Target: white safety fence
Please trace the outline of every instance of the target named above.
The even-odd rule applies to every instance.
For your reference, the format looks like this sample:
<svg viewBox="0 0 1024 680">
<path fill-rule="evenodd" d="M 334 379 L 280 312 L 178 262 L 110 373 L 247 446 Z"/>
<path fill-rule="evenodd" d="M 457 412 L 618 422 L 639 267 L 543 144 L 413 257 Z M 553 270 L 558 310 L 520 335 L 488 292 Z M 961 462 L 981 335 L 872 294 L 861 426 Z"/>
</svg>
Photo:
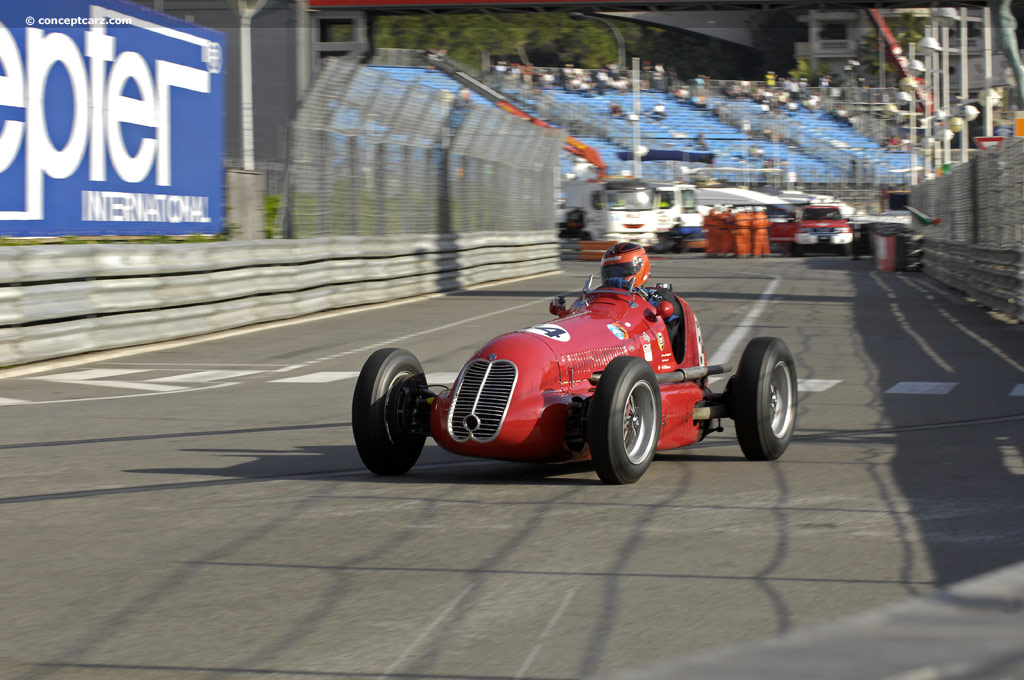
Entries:
<svg viewBox="0 0 1024 680">
<path fill-rule="evenodd" d="M 947 239 L 927 238 L 925 242 L 927 263 L 926 270 L 929 275 L 943 283 L 970 296 L 983 305 L 1024 322 L 1024 247 L 1012 248 L 973 245 Z"/>
<path fill-rule="evenodd" d="M 455 235 L 417 235 L 402 237 L 328 237 L 297 240 L 237 241 L 208 244 L 118 244 L 0 247 L 0 367 L 205 334 L 257 323 L 438 292 L 560 269 L 559 244 L 552 231 L 521 233 L 496 232 Z"/>
<path fill-rule="evenodd" d="M 929 217 L 939 219 L 938 223 L 924 228 L 924 271 L 938 280 L 973 297 L 981 304 L 1024 321 L 1024 309 L 1020 300 L 1024 294 L 1024 160 L 1024 138 L 1009 138 L 998 148 L 979 152 L 966 164 L 955 167 L 945 176 L 912 187 L 909 204 Z"/>
</svg>

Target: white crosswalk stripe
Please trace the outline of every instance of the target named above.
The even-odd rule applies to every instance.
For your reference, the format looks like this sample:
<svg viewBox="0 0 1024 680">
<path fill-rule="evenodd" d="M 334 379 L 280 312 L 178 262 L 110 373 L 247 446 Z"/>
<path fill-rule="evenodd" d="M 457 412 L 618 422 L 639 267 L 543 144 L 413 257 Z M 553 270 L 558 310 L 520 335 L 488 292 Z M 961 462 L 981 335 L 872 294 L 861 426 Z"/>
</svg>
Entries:
<svg viewBox="0 0 1024 680">
<path fill-rule="evenodd" d="M 798 379 L 798 391 L 803 392 L 822 392 L 831 388 L 839 384 L 842 380 L 812 379 Z"/>
<path fill-rule="evenodd" d="M 64 382 L 74 382 L 95 380 L 124 375 L 145 372 L 150 369 L 88 369 L 90 370 L 75 371 L 67 373 L 61 373 L 35 377 L 34 379 Z"/>
<path fill-rule="evenodd" d="M 887 394 L 931 395 L 944 395 L 948 394 L 959 384 L 955 382 L 908 382 L 898 382 L 886 391 Z"/>
<path fill-rule="evenodd" d="M 262 371 L 248 370 L 207 370 L 196 372 L 166 376 L 147 380 L 147 382 L 160 383 L 202 383 L 228 380 L 239 377 L 259 373 Z"/>
<path fill-rule="evenodd" d="M 317 373 L 306 374 L 268 381 L 274 383 L 325 383 L 338 381 L 353 378 L 358 376 L 359 372 L 315 372 Z"/>
<path fill-rule="evenodd" d="M 150 382 L 135 382 L 112 380 L 106 380 L 105 378 L 135 374 L 148 371 L 148 369 L 92 369 L 88 370 L 40 376 L 34 379 L 63 383 L 83 385 L 154 392 L 168 392 L 186 389 L 181 386 L 154 384 Z"/>
</svg>

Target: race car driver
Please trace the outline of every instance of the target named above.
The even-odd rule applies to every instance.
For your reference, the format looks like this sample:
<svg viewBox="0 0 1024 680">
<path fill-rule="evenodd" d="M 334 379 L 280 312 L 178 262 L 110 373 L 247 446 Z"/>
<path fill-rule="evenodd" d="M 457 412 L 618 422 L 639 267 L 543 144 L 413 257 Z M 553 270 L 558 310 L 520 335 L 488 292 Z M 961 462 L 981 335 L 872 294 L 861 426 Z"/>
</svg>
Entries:
<svg viewBox="0 0 1024 680">
<path fill-rule="evenodd" d="M 684 354 L 684 334 L 680 333 L 680 321 L 682 317 L 682 308 L 669 284 L 659 284 L 653 288 L 647 288 L 643 285 L 649 280 L 651 272 L 650 260 L 644 248 L 636 243 L 628 242 L 620 242 L 608 249 L 604 254 L 601 261 L 601 272 L 602 286 L 636 292 L 657 308 L 662 301 L 667 301 L 672 305 L 673 313 L 665 319 L 665 323 L 673 353 L 680 361 Z M 556 296 L 551 305 L 551 312 L 560 317 L 573 313 L 580 301 L 566 310 L 564 296 Z"/>
</svg>

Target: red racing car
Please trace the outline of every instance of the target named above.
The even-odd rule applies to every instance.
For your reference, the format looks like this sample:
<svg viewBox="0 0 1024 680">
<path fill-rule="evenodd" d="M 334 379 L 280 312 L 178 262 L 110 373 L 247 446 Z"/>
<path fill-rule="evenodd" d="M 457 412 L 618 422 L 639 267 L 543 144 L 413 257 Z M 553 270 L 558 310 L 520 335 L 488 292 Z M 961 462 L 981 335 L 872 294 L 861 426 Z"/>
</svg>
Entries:
<svg viewBox="0 0 1024 680">
<path fill-rule="evenodd" d="M 352 425 L 358 453 L 368 469 L 380 475 L 402 475 L 415 464 L 429 435 L 444 449 L 461 455 L 510 461 L 548 463 L 591 459 L 601 480 L 615 485 L 639 480 L 657 452 L 695 444 L 712 431 L 721 431 L 720 418 L 732 418 L 742 452 L 751 460 L 775 460 L 785 452 L 794 429 L 797 403 L 796 370 L 791 352 L 779 338 L 759 337 L 750 341 L 723 392 L 715 393 L 708 385 L 708 377 L 732 371 L 729 365 L 707 366 L 698 322 L 689 306 L 664 283 L 653 289 L 602 286 L 592 290 L 592 276 L 574 304 L 566 310 L 563 297 L 552 302 L 553 320 L 496 337 L 471 356 L 451 388 L 435 393 L 429 388 L 421 365 L 409 351 L 384 348 L 373 353 L 363 366 L 353 394 Z"/>
</svg>

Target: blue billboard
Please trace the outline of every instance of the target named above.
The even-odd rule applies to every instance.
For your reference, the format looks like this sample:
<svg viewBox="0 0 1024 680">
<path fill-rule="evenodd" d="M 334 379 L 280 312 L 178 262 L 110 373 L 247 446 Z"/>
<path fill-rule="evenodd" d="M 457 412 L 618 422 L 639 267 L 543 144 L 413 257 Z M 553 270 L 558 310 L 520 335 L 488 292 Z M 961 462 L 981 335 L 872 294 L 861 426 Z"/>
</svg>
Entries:
<svg viewBox="0 0 1024 680">
<path fill-rule="evenodd" d="M 225 44 L 223 34 L 120 0 L 48 0 L 44 2 L 0 2 L 0 236 L 16 237 L 220 233 L 223 229 L 223 191 Z"/>
</svg>

